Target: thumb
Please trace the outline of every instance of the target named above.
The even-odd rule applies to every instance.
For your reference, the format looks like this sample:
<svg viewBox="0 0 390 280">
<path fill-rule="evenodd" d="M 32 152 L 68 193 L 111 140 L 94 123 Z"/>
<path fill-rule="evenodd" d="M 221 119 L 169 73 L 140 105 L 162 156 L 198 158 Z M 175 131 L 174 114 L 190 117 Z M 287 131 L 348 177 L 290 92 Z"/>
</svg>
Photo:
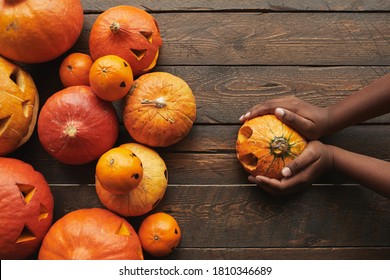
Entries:
<svg viewBox="0 0 390 280">
<path fill-rule="evenodd" d="M 274 113 L 276 117 L 282 121 L 284 123 L 294 129 L 298 132 L 304 136 L 305 136 L 312 125 L 312 121 L 301 116 L 289 110 L 282 108 L 276 108 Z"/>
</svg>

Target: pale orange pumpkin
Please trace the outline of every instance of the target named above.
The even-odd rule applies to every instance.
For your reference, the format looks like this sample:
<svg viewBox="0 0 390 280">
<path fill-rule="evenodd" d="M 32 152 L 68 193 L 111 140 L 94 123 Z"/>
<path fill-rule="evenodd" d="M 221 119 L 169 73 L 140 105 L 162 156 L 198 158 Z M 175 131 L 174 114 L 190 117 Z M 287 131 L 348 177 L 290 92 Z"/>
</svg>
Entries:
<svg viewBox="0 0 390 280">
<path fill-rule="evenodd" d="M 20 146 L 29 140 L 34 130 L 36 123 L 39 104 L 39 95 L 32 77 L 20 67 L 1 57 L 0 58 L 0 155 L 6 155 L 15 150 Z"/>
<path fill-rule="evenodd" d="M 36 63 L 45 62 L 58 57 L 70 49 L 74 44 L 78 38 L 81 32 L 84 18 L 82 5 L 80 0 L 58 0 L 54 1 L 46 0 L 4 0 L 0 7 L 1 11 L 0 22 L 0 54 L 10 59 L 25 63 Z"/>
<path fill-rule="evenodd" d="M 141 144 L 135 143 L 126 143 L 119 146 L 135 153 L 141 161 L 143 165 L 143 174 L 142 179 L 138 186 L 125 194 L 116 194 L 109 191 L 101 185 L 101 183 L 96 177 L 96 189 L 98 197 L 106 208 L 123 216 L 140 216 L 145 214 L 154 209 L 164 196 L 168 182 L 168 174 L 166 165 L 164 161 L 157 152 Z"/>
<path fill-rule="evenodd" d="M 34 169 L 31 165 L 18 159 L 10 158 L 0 157 L 0 259 L 23 259 L 28 257 L 38 250 L 42 240 L 52 224 L 54 200 L 49 186 L 46 180 L 42 174 Z"/>
<path fill-rule="evenodd" d="M 306 146 L 306 140 L 298 133 L 283 123 L 273 115 L 264 115 L 246 121 L 241 127 L 239 131 L 236 143 L 237 157 L 245 170 L 254 176 L 261 175 L 273 178 L 282 179 L 281 171 L 285 165 L 292 161 L 303 151 Z"/>
<path fill-rule="evenodd" d="M 89 209 L 82 209 L 76 210 L 67 214 L 55 222 L 46 235 L 43 241 L 39 252 L 38 259 L 43 260 L 139 260 L 143 260 L 143 253 L 139 238 L 135 230 L 125 219 L 107 210 L 98 208 L 93 208 Z"/>
<path fill-rule="evenodd" d="M 162 44 L 159 27 L 154 17 L 147 12 L 138 8 L 132 6 L 120 5 L 108 9 L 98 16 L 91 29 L 89 41 L 89 47 L 92 58 L 95 60 L 103 56 L 112 54 L 123 58 L 129 63 L 133 71 L 134 76 L 138 76 L 151 70 L 156 64 L 159 54 L 159 49 Z"/>
<path fill-rule="evenodd" d="M 155 147 L 166 147 L 174 144 L 180 141 L 190 132 L 196 117 L 196 101 L 191 89 L 184 80 L 172 74 L 164 72 L 154 72 L 143 75 L 133 82 L 133 86 L 129 93 L 124 99 L 123 120 L 126 128 L 133 139 L 140 143 Z"/>
</svg>

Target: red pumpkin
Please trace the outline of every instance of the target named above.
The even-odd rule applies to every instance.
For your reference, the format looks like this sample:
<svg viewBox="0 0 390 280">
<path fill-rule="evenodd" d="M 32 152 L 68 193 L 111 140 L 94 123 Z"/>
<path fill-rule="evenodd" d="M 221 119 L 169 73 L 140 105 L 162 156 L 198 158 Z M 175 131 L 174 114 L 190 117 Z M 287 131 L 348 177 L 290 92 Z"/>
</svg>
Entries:
<svg viewBox="0 0 390 280">
<path fill-rule="evenodd" d="M 59 161 L 68 164 L 82 164 L 90 162 L 97 159 L 105 152 L 112 148 L 117 139 L 119 131 L 119 125 L 117 115 L 112 103 L 102 100 L 95 95 L 89 86 L 71 86 L 51 95 L 42 108 L 38 118 L 38 133 L 39 139 L 42 145 L 48 153 Z"/>
<path fill-rule="evenodd" d="M 51 226 L 53 215 L 53 198 L 49 187 L 43 175 L 37 171 L 29 164 L 16 159 L 0 157 L 0 259 L 23 259 L 28 257 L 38 249 L 44 236 Z"/>
<path fill-rule="evenodd" d="M 41 260 L 114 260 L 143 260 L 143 254 L 139 238 L 133 227 L 124 219 L 107 210 L 98 208 L 92 208 L 90 209 L 81 209 L 68 213 L 57 221 L 50 229 L 44 239 L 41 246 L 38 257 Z"/>
<path fill-rule="evenodd" d="M 83 9 L 80 0 L 58 0 L 54 1 L 46 0 L 4 0 L 0 6 L 0 10 L 1 14 L 0 19 L 0 54 L 10 59 L 26 63 L 32 63 L 45 62 L 53 59 L 64 53 L 72 47 L 78 38 L 81 32 L 83 24 Z"/>
<path fill-rule="evenodd" d="M 149 13 L 136 7 L 121 5 L 109 9 L 99 15 L 92 27 L 89 40 L 89 47 L 92 58 L 95 60 L 103 56 L 112 54 L 123 58 L 130 64 L 134 76 L 138 76 L 151 70 L 156 64 L 159 53 L 159 49 L 162 44 L 160 33 L 157 22 Z"/>
<path fill-rule="evenodd" d="M 166 147 L 175 144 L 184 138 L 190 131 L 196 116 L 196 105 L 195 98 L 191 89 L 185 81 L 178 77 L 169 73 L 163 72 L 154 72 L 152 73 L 144 74 L 135 81 L 130 92 L 126 97 L 124 103 L 123 118 L 125 126 L 130 135 L 138 142 L 155 147 Z"/>
<path fill-rule="evenodd" d="M 105 207 L 123 216 L 140 216 L 145 214 L 155 208 L 164 196 L 168 182 L 168 174 L 166 165 L 164 161 L 157 152 L 143 145 L 135 143 L 127 143 L 119 146 L 132 152 L 141 160 L 143 167 L 143 176 L 138 186 L 132 188 L 127 193 L 121 194 L 110 192 L 108 187 L 103 187 L 100 181 L 96 177 L 96 189 L 98 197 Z"/>
<path fill-rule="evenodd" d="M 306 140 L 298 133 L 283 123 L 273 115 L 264 115 L 246 121 L 241 127 L 239 131 L 236 143 L 237 157 L 245 170 L 254 176 L 260 175 L 280 179 L 282 178 L 281 171 L 285 165 L 292 161 L 303 151 L 306 146 Z"/>
<path fill-rule="evenodd" d="M 29 140 L 35 128 L 39 105 L 39 96 L 34 82 L 30 75 L 18 66 L 1 57 L 0 58 L 0 155 L 7 155 Z"/>
</svg>

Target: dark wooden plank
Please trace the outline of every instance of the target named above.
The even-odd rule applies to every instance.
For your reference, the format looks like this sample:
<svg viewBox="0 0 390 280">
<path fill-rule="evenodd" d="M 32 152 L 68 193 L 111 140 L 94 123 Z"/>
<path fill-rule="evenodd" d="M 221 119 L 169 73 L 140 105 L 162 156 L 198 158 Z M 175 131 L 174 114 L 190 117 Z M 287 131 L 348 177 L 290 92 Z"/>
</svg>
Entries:
<svg viewBox="0 0 390 280">
<path fill-rule="evenodd" d="M 225 185 L 215 186 L 169 185 L 163 199 L 154 211 L 163 211 L 171 214 L 177 219 L 182 230 L 183 237 L 179 248 L 275 248 L 286 247 L 291 248 L 314 247 L 346 247 L 353 246 L 390 247 L 390 205 L 388 199 L 384 198 L 358 186 L 344 186 L 338 185 L 332 186 L 314 187 L 298 194 L 281 197 L 274 197 L 254 187 Z M 66 213 L 81 208 L 102 207 L 96 194 L 94 186 L 58 186 L 53 185 L 52 189 L 55 199 L 55 220 Z M 140 223 L 149 213 L 140 217 L 127 218 L 137 230 Z"/>
<path fill-rule="evenodd" d="M 366 0 L 362 1 L 346 0 L 341 3 L 337 0 L 306 0 L 294 1 L 272 0 L 274 1 L 256 0 L 235 1 L 217 0 L 210 1 L 206 0 L 187 1 L 173 0 L 156 0 L 142 1 L 136 0 L 125 4 L 124 1 L 116 0 L 104 1 L 82 0 L 83 7 L 86 12 L 100 12 L 113 6 L 127 4 L 153 12 L 182 11 L 225 11 L 234 10 L 232 11 L 243 10 L 282 11 L 306 11 L 310 10 L 321 11 L 386 11 L 390 10 L 390 3 L 385 0 Z"/>
<path fill-rule="evenodd" d="M 158 63 L 162 65 L 313 65 L 388 65 L 390 61 L 390 52 L 389 43 L 390 31 L 387 27 L 390 23 L 390 18 L 387 13 L 289 13 L 169 13 L 155 14 L 156 19 L 159 23 L 164 41 Z M 88 44 L 89 32 L 97 16 L 96 14 L 87 14 L 82 34 L 74 50 L 88 52 Z"/>
</svg>

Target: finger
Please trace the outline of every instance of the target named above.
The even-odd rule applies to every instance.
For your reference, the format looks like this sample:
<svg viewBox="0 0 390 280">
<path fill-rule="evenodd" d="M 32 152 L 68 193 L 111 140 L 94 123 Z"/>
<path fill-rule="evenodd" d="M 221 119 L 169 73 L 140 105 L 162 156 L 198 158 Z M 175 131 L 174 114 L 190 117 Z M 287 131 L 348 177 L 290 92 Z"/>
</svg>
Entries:
<svg viewBox="0 0 390 280">
<path fill-rule="evenodd" d="M 293 112 L 287 109 L 281 108 L 276 108 L 274 112 L 275 116 L 279 119 L 285 124 L 298 131 L 303 135 L 305 136 L 306 131 L 310 131 L 310 129 L 313 125 L 312 121 Z"/>
<path fill-rule="evenodd" d="M 282 170 L 281 172 L 284 177 L 290 177 L 300 172 L 308 167 L 318 160 L 319 156 L 319 154 L 315 153 L 311 147 L 306 147 L 308 148 L 304 149 L 302 153 L 292 161 L 287 164 L 286 165 Z"/>
<path fill-rule="evenodd" d="M 239 118 L 240 122 L 244 122 L 249 119 L 259 116 L 269 114 L 273 114 L 275 107 L 273 107 L 266 105 L 269 103 L 264 103 L 266 104 L 261 104 L 257 105 L 252 108 Z"/>
</svg>

